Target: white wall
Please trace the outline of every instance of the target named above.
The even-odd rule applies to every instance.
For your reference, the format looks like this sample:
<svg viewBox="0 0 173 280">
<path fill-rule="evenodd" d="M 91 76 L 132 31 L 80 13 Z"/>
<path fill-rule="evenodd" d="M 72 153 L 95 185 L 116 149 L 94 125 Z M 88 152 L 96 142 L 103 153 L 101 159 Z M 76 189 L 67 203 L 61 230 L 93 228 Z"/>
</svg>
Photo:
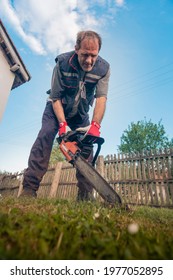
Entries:
<svg viewBox="0 0 173 280">
<path fill-rule="evenodd" d="M 10 66 L 7 62 L 2 52 L 0 50 L 0 122 L 1 120 L 3 115 L 8 99 L 9 95 L 11 91 L 11 87 L 12 87 L 15 76 L 15 74 L 10 71 Z"/>
</svg>

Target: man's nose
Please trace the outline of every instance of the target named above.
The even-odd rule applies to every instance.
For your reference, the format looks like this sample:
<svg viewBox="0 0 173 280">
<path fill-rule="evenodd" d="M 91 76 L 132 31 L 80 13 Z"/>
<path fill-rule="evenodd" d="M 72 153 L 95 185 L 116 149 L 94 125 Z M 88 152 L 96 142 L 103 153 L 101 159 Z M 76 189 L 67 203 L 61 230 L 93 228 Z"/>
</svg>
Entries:
<svg viewBox="0 0 173 280">
<path fill-rule="evenodd" d="M 86 61 L 88 64 L 91 64 L 92 60 L 92 57 L 91 56 L 87 56 Z"/>
</svg>

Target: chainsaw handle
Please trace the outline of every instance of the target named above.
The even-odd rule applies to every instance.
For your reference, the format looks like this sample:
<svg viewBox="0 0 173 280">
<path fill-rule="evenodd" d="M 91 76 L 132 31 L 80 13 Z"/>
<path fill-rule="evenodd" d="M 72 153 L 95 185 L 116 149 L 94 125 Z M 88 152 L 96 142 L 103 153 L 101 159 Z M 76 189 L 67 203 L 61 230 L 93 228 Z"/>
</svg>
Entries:
<svg viewBox="0 0 173 280">
<path fill-rule="evenodd" d="M 95 164 L 101 149 L 101 145 L 99 142 L 97 145 L 97 149 L 93 158 L 92 162 L 92 166 L 95 166 Z"/>
<path fill-rule="evenodd" d="M 92 165 L 94 166 L 99 154 L 101 149 L 101 145 L 104 143 L 104 139 L 101 137 L 90 135 L 89 134 L 85 135 L 85 132 L 74 130 L 76 131 L 70 131 L 65 134 L 62 135 L 57 138 L 58 143 L 61 144 L 62 141 L 67 142 L 76 142 L 76 144 L 79 148 L 81 150 L 83 149 L 81 148 L 88 145 L 89 146 L 96 144 L 97 144 L 97 149 L 94 156 L 92 161 Z"/>
<path fill-rule="evenodd" d="M 63 139 L 65 142 L 71 141 L 70 142 L 79 140 L 79 135 L 82 136 L 85 134 L 83 132 L 79 132 L 75 130 L 73 131 L 69 131 L 66 133 L 60 134 L 62 135 L 58 137 L 57 140 L 59 144 L 62 142 Z"/>
</svg>

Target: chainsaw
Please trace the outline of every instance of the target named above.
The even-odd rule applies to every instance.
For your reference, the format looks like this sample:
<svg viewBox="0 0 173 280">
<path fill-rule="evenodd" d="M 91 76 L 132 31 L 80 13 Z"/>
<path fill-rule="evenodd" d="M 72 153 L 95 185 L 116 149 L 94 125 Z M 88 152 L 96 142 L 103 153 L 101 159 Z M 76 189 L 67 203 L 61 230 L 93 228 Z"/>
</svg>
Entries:
<svg viewBox="0 0 173 280">
<path fill-rule="evenodd" d="M 88 135 L 84 135 L 84 132 L 74 131 L 70 131 L 65 134 L 57 138 L 61 152 L 63 153 L 67 161 L 73 165 L 84 177 L 88 184 L 93 187 L 100 196 L 108 203 L 121 205 L 122 203 L 121 198 L 109 184 L 97 171 L 94 167 L 98 156 L 101 150 L 101 146 L 104 142 L 104 138 L 86 134 Z M 91 163 L 87 161 L 87 150 L 91 153 L 91 150 L 96 143 L 97 145 L 97 149 Z"/>
</svg>

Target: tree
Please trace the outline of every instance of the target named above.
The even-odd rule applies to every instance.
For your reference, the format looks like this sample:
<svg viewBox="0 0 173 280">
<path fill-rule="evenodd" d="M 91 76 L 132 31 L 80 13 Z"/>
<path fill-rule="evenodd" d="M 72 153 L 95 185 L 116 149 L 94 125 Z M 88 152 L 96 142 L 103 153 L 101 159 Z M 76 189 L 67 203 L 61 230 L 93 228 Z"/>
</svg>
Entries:
<svg viewBox="0 0 173 280">
<path fill-rule="evenodd" d="M 54 164 L 58 162 L 63 161 L 65 160 L 64 156 L 61 151 L 60 151 L 58 142 L 56 141 L 54 141 L 54 142 L 50 158 L 49 164 Z"/>
<path fill-rule="evenodd" d="M 163 124 L 161 124 L 161 120 L 156 124 L 152 123 L 151 119 L 147 122 L 145 118 L 144 120 L 138 121 L 137 123 L 131 122 L 131 123 L 128 127 L 123 133 L 121 137 L 121 143 L 118 147 L 119 151 L 124 153 L 141 152 L 144 150 L 149 150 L 156 149 L 173 147 L 173 138 L 170 142 L 167 137 L 165 131 Z"/>
</svg>

